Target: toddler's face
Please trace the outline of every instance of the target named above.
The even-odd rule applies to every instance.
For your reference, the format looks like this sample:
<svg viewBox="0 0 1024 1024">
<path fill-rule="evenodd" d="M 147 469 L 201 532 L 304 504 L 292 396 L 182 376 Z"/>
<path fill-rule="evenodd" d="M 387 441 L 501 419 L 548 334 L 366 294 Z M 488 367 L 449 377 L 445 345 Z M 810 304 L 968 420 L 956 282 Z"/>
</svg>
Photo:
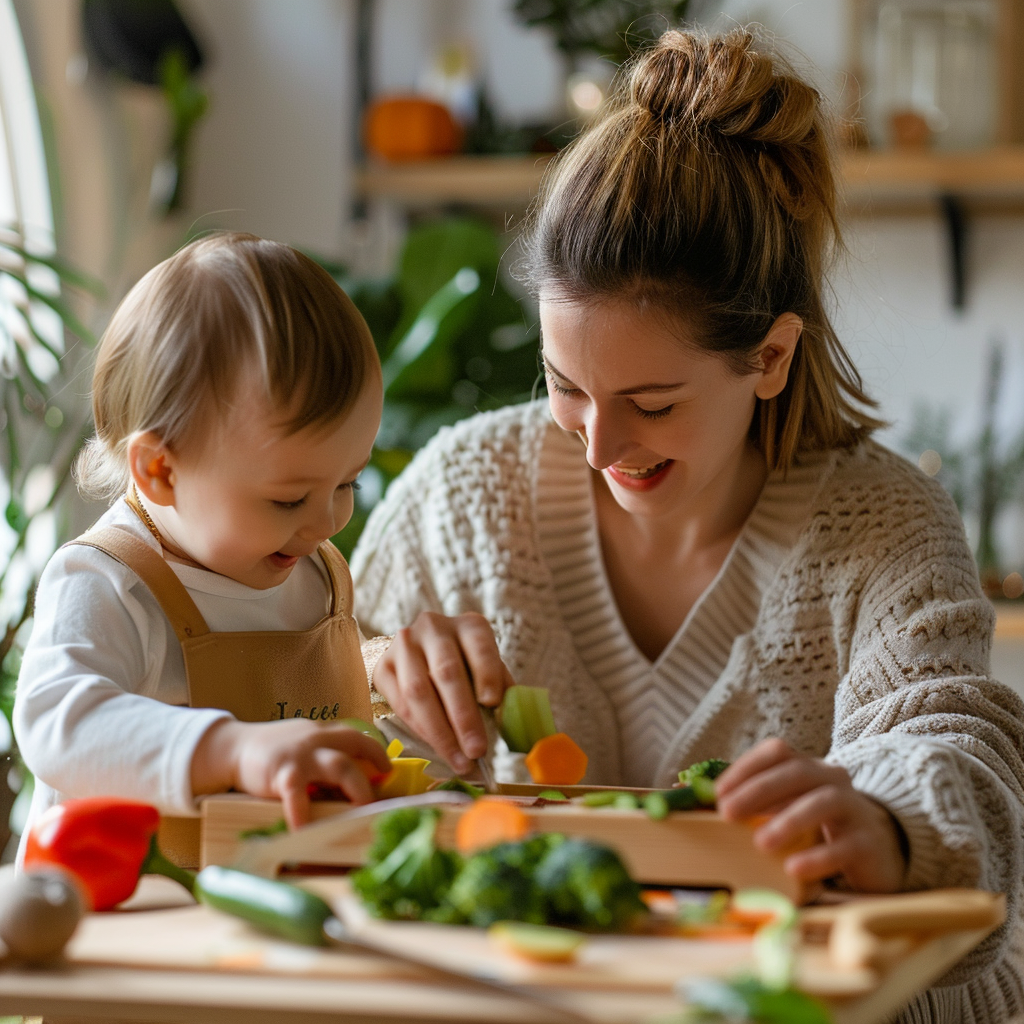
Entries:
<svg viewBox="0 0 1024 1024">
<path fill-rule="evenodd" d="M 381 418 L 382 390 L 379 373 L 374 371 L 350 410 L 339 420 L 286 435 L 284 428 L 287 418 L 252 387 L 241 387 L 230 412 L 220 418 L 202 444 L 178 454 L 174 461 L 174 496 L 167 539 L 193 559 L 213 571 L 259 590 L 282 584 L 300 558 L 315 551 L 319 543 L 343 529 L 353 512 L 353 483 L 369 459 Z"/>
</svg>

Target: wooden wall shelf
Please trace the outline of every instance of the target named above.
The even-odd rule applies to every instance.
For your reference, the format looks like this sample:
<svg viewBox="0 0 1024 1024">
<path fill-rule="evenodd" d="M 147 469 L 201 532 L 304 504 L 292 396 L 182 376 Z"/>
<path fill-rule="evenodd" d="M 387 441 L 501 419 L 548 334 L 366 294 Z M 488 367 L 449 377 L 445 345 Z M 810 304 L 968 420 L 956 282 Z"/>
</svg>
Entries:
<svg viewBox="0 0 1024 1024">
<path fill-rule="evenodd" d="M 846 151 L 840 158 L 848 213 L 857 216 L 935 210 L 935 199 L 944 194 L 955 194 L 973 209 L 1024 212 L 1024 146 L 1010 146 L 975 152 L 929 152 L 870 150 Z M 440 205 L 503 206 L 511 210 L 524 210 L 534 195 L 549 157 L 542 155 L 503 157 L 462 156 L 400 164 L 370 164 L 357 172 L 356 185 L 361 198 L 389 200 L 414 209 Z"/>
<path fill-rule="evenodd" d="M 849 213 L 893 213 L 916 208 L 935 209 L 934 202 L 938 196 L 953 194 L 979 212 L 995 212 L 1024 211 L 1024 146 L 1005 146 L 982 151 L 921 152 L 890 150 L 852 150 L 842 154 L 842 168 Z"/>
<path fill-rule="evenodd" d="M 441 205 L 505 206 L 524 209 L 535 194 L 549 157 L 545 155 L 517 156 L 459 156 L 404 163 L 370 163 L 357 170 L 356 187 L 361 198 L 390 200 L 411 208 Z"/>
</svg>

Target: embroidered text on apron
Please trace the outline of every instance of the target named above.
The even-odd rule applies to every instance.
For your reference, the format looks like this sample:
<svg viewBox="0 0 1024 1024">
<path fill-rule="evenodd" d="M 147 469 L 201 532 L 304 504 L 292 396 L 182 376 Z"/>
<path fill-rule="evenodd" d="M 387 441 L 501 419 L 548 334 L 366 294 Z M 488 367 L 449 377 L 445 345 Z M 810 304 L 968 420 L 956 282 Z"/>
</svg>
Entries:
<svg viewBox="0 0 1024 1024">
<path fill-rule="evenodd" d="M 342 554 L 329 542 L 322 543 L 318 549 L 331 581 L 331 603 L 328 615 L 308 630 L 212 632 L 182 582 L 158 552 L 123 528 L 114 526 L 87 533 L 73 542 L 102 550 L 138 575 L 160 604 L 181 644 L 191 706 L 225 709 L 242 721 L 254 722 L 299 717 L 328 722 L 352 716 L 372 721 L 369 687 L 361 653 L 358 629 L 351 613 L 353 594 L 351 576 Z"/>
</svg>

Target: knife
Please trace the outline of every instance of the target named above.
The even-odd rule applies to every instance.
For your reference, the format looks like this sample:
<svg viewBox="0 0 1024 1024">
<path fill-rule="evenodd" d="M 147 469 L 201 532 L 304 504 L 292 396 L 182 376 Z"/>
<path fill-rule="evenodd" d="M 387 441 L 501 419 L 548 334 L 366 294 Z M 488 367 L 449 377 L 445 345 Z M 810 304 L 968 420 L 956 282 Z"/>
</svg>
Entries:
<svg viewBox="0 0 1024 1024">
<path fill-rule="evenodd" d="M 485 792 L 491 794 L 499 792 L 493 772 L 493 754 L 499 732 L 496 721 L 495 712 L 493 708 L 481 705 L 479 709 L 483 720 L 487 742 L 487 748 L 484 754 L 476 761 L 484 786 Z"/>
</svg>

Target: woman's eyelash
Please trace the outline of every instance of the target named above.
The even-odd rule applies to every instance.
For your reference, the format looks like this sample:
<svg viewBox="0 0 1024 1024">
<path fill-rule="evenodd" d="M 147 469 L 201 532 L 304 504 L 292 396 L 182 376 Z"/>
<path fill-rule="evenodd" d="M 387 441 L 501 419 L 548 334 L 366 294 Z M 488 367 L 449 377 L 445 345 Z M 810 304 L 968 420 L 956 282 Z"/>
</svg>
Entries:
<svg viewBox="0 0 1024 1024">
<path fill-rule="evenodd" d="M 579 389 L 568 388 L 558 383 L 554 378 L 549 375 L 548 380 L 548 384 L 557 394 L 567 395 L 576 394 Z"/>
<path fill-rule="evenodd" d="M 652 410 L 644 409 L 634 404 L 634 407 L 637 413 L 643 418 L 652 420 L 659 419 L 671 413 L 674 407 L 674 403 L 658 409 Z M 563 395 L 573 395 L 578 393 L 578 389 L 568 388 L 560 384 L 553 378 L 549 375 L 548 380 L 548 384 L 555 393 Z"/>
<path fill-rule="evenodd" d="M 637 406 L 635 407 L 638 414 L 645 419 L 659 419 L 671 413 L 674 407 L 674 403 L 659 409 L 651 410 L 644 409 Z"/>
</svg>

